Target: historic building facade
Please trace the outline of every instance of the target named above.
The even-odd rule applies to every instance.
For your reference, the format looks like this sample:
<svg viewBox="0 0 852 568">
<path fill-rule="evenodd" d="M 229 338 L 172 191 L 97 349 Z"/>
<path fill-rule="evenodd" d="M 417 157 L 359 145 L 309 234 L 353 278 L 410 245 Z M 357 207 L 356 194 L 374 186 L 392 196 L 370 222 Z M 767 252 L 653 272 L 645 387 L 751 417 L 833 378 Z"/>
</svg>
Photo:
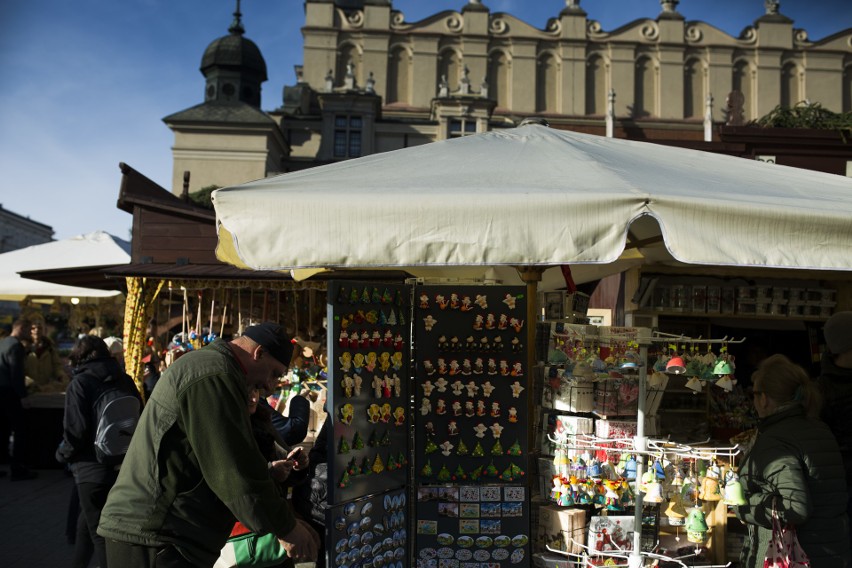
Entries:
<svg viewBox="0 0 852 568">
<path fill-rule="evenodd" d="M 445 11 L 412 23 L 388 0 L 305 0 L 303 60 L 297 84 L 284 87 L 282 103 L 274 110 L 261 111 L 260 86 L 266 79 L 266 66 L 258 47 L 245 37 L 238 11 L 228 36 L 213 41 L 205 52 L 201 67 L 206 79 L 205 102 L 163 119 L 175 133 L 173 191 L 183 188 L 183 172 L 191 171 L 190 192 L 211 185 L 226 185 L 329 162 L 515 125 L 529 116 L 545 117 L 552 127 L 641 140 L 703 141 L 716 125 L 731 121 L 727 95 L 733 91 L 741 93 L 742 120 L 757 119 L 778 106 L 792 106 L 807 99 L 835 112 L 852 111 L 852 27 L 814 42 L 781 12 L 777 0 L 765 0 L 766 13 L 734 37 L 705 22 L 690 21 L 677 10 L 678 0 L 661 0 L 659 14 L 606 31 L 574 0 L 540 30 L 507 13 L 493 13 L 480 0 L 470 0 L 457 11 Z"/>
</svg>

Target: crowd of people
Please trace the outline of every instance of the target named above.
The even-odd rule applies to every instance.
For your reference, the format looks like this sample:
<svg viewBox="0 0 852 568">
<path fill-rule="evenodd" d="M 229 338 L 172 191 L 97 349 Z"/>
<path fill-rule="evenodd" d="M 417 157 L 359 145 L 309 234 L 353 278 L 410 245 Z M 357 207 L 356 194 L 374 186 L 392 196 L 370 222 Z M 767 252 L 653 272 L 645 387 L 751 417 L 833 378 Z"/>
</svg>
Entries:
<svg viewBox="0 0 852 568">
<path fill-rule="evenodd" d="M 80 336 L 71 352 L 72 376 L 66 391 L 64 435 L 56 456 L 73 471 L 81 514 L 73 566 L 87 566 L 93 555 L 101 568 L 233 566 L 225 553 L 228 537 L 241 531 L 259 535 L 272 534 L 283 552 L 281 567 L 303 560 L 322 564 L 326 449 L 330 423 L 327 419 L 309 454 L 299 445 L 307 434 L 310 404 L 306 397 L 293 397 L 286 417 L 271 407 L 263 394 L 275 392 L 293 360 L 293 341 L 278 324 L 264 323 L 249 327 L 230 341 L 218 339 L 177 359 L 162 373 L 148 360 L 143 397 L 105 341 L 92 335 Z M 812 568 L 852 566 L 850 554 L 852 493 L 852 312 L 838 312 L 824 325 L 826 348 L 820 377 L 813 381 L 805 370 L 780 353 L 763 360 L 752 377 L 754 407 L 760 419 L 755 442 L 743 460 L 739 471 L 748 503 L 736 507 L 736 515 L 750 528 L 741 553 L 741 568 L 762 567 L 772 533 L 773 516 L 795 529 Z M 4 442 L 13 433 L 14 445 L 2 444 L 14 480 L 30 479 L 34 474 L 20 459 L 27 435 L 21 418 L 28 376 L 36 385 L 65 378 L 55 347 L 46 339 L 42 323 L 16 320 L 9 336 L 0 341 L 0 425 Z M 130 399 L 127 421 L 111 434 L 127 441 L 108 461 L 104 456 L 102 425 L 105 415 L 99 402 L 106 392 L 124 392 L 119 398 Z"/>
</svg>

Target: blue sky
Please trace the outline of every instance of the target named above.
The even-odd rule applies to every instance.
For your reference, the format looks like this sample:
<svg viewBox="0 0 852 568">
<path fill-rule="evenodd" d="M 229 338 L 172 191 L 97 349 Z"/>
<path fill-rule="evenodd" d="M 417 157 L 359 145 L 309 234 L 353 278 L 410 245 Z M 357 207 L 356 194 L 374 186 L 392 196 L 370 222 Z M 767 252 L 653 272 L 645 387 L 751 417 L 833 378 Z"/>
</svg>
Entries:
<svg viewBox="0 0 852 568">
<path fill-rule="evenodd" d="M 124 161 L 165 188 L 170 188 L 172 134 L 161 118 L 203 102 L 204 79 L 198 69 L 204 49 L 214 39 L 226 34 L 236 3 L 232 0 L 33 0 L 4 3 L 0 27 L 0 202 L 6 209 L 53 227 L 57 239 L 101 229 L 129 240 L 131 216 L 116 208 L 120 179 L 118 163 Z M 267 63 L 269 79 L 263 86 L 263 110 L 279 107 L 282 87 L 296 82 L 293 66 L 303 61 L 300 28 L 304 21 L 303 0 L 242 0 L 245 34 L 259 46 Z M 815 41 L 852 26 L 852 0 L 782 0 L 780 10 Z M 682 0 L 677 9 L 689 20 L 703 20 L 735 36 L 764 13 L 763 0 Z M 581 7 L 607 31 L 639 18 L 656 18 L 660 11 L 659 0 L 582 0 Z M 564 0 L 483 0 L 492 12 L 508 12 L 541 29 L 565 6 Z M 441 10 L 462 8 L 468 0 L 393 0 L 394 8 L 402 11 L 408 21 L 416 21 Z"/>
</svg>

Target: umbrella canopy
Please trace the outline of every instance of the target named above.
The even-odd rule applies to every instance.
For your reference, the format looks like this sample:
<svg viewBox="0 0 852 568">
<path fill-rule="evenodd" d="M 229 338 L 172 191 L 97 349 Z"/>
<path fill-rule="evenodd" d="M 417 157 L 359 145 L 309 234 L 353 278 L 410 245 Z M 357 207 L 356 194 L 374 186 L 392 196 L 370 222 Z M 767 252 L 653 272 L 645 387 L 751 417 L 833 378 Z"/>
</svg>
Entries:
<svg viewBox="0 0 852 568">
<path fill-rule="evenodd" d="M 27 297 L 84 297 L 91 298 L 116 296 L 122 292 L 116 290 L 103 290 L 63 285 L 24 278 L 17 273 L 32 270 L 99 266 L 130 263 L 130 243 L 102 231 L 97 231 L 65 239 L 32 246 L 0 254 L 0 300 L 19 301 Z"/>
<path fill-rule="evenodd" d="M 540 125 L 529 125 L 364 157 L 222 189 L 213 193 L 219 231 L 218 258 L 238 266 L 267 270 L 355 267 L 474 267 L 580 265 L 617 265 L 666 259 L 688 264 L 828 270 L 852 270 L 852 179 L 828 174 L 704 152 L 556 130 Z M 639 242 L 658 245 L 625 252 L 629 230 Z"/>
</svg>

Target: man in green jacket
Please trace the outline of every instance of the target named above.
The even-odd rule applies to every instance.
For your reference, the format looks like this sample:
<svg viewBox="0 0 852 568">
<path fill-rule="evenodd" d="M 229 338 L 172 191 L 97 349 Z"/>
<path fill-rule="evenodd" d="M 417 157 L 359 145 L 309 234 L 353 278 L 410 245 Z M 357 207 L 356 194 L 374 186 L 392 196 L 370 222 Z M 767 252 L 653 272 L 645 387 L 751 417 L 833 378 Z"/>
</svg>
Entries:
<svg viewBox="0 0 852 568">
<path fill-rule="evenodd" d="M 302 523 L 297 521 L 288 502 L 280 496 L 267 470 L 267 463 L 253 438 L 247 406 L 248 388 L 273 389 L 289 365 L 293 348 L 290 339 L 277 324 L 265 323 L 247 328 L 243 335 L 229 342 L 218 339 L 203 349 L 183 355 L 165 371 L 144 410 L 113 489 L 102 512 L 98 533 L 106 539 L 109 565 L 123 568 L 210 567 L 215 563 L 236 519 L 257 533 L 275 533 L 293 561 L 315 561 L 318 546 Z"/>
</svg>

